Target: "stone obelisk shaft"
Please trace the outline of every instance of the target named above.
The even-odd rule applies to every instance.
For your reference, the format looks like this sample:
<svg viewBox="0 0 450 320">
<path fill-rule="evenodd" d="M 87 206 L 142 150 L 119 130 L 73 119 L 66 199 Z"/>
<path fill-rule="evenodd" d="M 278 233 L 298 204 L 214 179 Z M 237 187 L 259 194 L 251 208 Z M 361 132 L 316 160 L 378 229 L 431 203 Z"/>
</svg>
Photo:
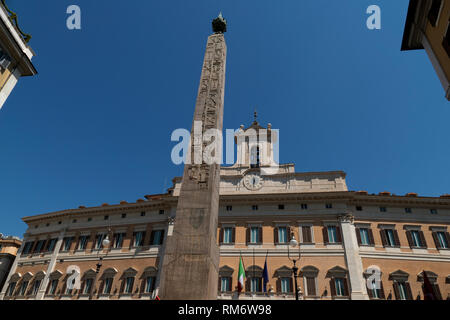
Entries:
<svg viewBox="0 0 450 320">
<path fill-rule="evenodd" d="M 208 39 L 196 104 L 191 135 L 191 152 L 188 156 L 191 160 L 191 164 L 185 164 L 181 188 L 172 232 L 168 236 L 163 260 L 159 292 L 161 299 L 179 300 L 194 299 L 217 299 L 219 252 L 217 244 L 217 235 L 220 171 L 220 164 L 206 164 L 202 158 L 201 163 L 194 163 L 195 156 L 194 151 L 198 151 L 198 146 L 205 146 L 200 137 L 194 137 L 194 123 L 198 126 L 200 120 L 202 134 L 209 129 L 217 129 L 222 133 L 226 56 L 226 46 L 223 33 L 209 35 Z"/>
</svg>

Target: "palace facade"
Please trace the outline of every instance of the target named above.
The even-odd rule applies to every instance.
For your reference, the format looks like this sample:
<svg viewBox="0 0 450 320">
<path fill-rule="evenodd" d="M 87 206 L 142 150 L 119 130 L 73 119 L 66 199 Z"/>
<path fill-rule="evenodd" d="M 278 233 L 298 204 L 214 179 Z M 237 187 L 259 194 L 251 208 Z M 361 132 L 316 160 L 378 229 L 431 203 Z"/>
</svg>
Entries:
<svg viewBox="0 0 450 320">
<path fill-rule="evenodd" d="M 444 300 L 450 296 L 450 195 L 427 197 L 412 193 L 397 195 L 384 191 L 377 194 L 369 194 L 365 191 L 348 191 L 346 183 L 346 174 L 341 171 L 296 173 L 294 164 L 281 164 L 276 174 L 264 175 L 257 156 L 256 164 L 250 159 L 255 150 L 247 142 L 242 146 L 248 161 L 221 169 L 219 223 L 217 231 L 217 243 L 220 249 L 220 259 L 218 299 L 294 299 L 293 258 L 299 269 L 298 285 L 301 299 L 422 299 L 423 271 L 428 275 L 436 296 Z M 106 204 L 96 207 L 83 207 L 22 218 L 28 227 L 21 247 L 0 295 L 1 299 L 154 299 L 159 291 L 159 282 L 166 241 L 172 235 L 181 178 L 174 178 L 172 187 L 164 194 L 149 195 L 132 203 Z M 237 296 L 237 274 L 241 255 L 246 272 L 244 291 Z M 74 266 L 80 270 L 79 288 L 70 289 L 68 285 Z M 375 272 L 379 275 L 378 289 L 369 288 L 366 280 Z M 267 259 L 269 281 L 266 294 L 263 287 L 263 268 Z M 262 128 L 256 120 L 248 127 L 258 132 Z M 294 237 L 300 244 L 295 248 L 289 248 L 289 241 Z M 107 236 L 110 241 L 109 247 L 103 247 L 103 241 Z M 268 151 L 273 149 L 270 142 Z"/>
</svg>

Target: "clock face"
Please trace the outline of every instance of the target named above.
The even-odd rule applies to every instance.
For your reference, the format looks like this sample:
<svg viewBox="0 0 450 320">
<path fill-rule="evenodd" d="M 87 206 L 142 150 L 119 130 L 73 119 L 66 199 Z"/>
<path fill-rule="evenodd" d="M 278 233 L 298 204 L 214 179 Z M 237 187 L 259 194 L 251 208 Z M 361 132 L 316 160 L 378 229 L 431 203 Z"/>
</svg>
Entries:
<svg viewBox="0 0 450 320">
<path fill-rule="evenodd" d="M 261 188 L 263 184 L 263 180 L 259 173 L 255 172 L 250 172 L 244 176 L 243 181 L 245 187 L 250 190 L 257 190 Z"/>
</svg>

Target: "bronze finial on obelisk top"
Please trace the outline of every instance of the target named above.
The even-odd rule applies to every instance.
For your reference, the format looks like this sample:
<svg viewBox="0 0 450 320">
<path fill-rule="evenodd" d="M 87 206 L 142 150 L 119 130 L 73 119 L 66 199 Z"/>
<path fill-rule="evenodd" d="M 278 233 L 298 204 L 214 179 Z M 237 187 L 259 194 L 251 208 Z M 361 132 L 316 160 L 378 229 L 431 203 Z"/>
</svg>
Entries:
<svg viewBox="0 0 450 320">
<path fill-rule="evenodd" d="M 223 17 L 221 12 L 220 12 L 217 18 L 215 18 L 212 22 L 212 28 L 214 33 L 225 33 L 227 30 L 227 23 L 225 19 Z"/>
</svg>

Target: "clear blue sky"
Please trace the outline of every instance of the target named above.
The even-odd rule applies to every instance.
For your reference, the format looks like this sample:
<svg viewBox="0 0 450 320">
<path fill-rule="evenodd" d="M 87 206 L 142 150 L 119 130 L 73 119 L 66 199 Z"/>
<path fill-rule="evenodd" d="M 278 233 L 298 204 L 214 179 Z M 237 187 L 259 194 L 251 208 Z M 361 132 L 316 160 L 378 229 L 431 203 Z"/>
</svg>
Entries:
<svg viewBox="0 0 450 320">
<path fill-rule="evenodd" d="M 416 192 L 421 195 L 436 196 L 450 192 L 449 137 L 450 104 L 444 99 L 444 92 L 425 51 L 401 52 L 400 48 L 408 4 L 408 0 L 329 0 L 275 1 L 271 0 L 185 1 L 153 1 L 59 0 L 31 1 L 8 0 L 10 7 L 18 12 L 20 25 L 33 36 L 30 44 L 37 54 L 33 60 L 39 72 L 35 78 L 22 78 L 0 112 L 0 232 L 21 236 L 26 228 L 20 217 L 77 207 L 117 203 L 122 200 L 133 202 L 147 194 L 160 193 L 171 186 L 171 179 L 182 174 L 182 167 L 171 163 L 170 152 L 175 143 L 170 141 L 170 133 L 177 128 L 190 129 L 207 36 L 211 33 L 210 21 L 221 11 L 228 22 L 226 37 L 228 49 L 224 127 L 237 129 L 241 124 L 249 125 L 256 105 L 260 122 L 280 129 L 280 158 L 283 163 L 295 162 L 297 172 L 339 170 L 346 171 L 349 189 L 376 193 L 387 190 L 397 194 Z M 77 3 L 82 9 L 82 30 L 72 32 L 66 28 L 66 7 Z M 380 5 L 382 12 L 382 29 L 371 31 L 366 28 L 366 8 L 372 4 Z"/>
</svg>

